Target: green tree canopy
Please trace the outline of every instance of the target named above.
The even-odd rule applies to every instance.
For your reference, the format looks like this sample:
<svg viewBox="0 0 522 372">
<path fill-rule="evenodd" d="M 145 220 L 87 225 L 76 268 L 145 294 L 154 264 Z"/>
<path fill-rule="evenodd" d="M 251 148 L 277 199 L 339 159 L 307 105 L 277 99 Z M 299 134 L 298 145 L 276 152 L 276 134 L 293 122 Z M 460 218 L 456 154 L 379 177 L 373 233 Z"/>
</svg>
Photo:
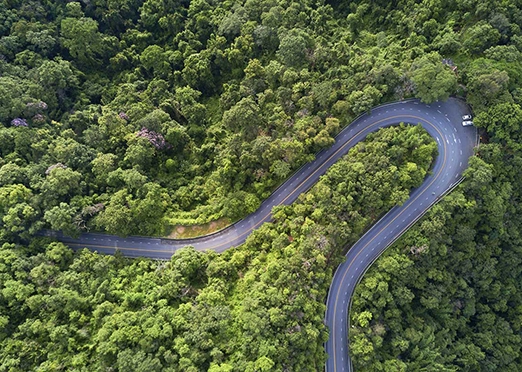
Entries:
<svg viewBox="0 0 522 372">
<path fill-rule="evenodd" d="M 442 64 L 442 58 L 437 52 L 433 52 L 415 60 L 412 64 L 410 71 L 411 79 L 413 83 L 416 96 L 426 103 L 431 103 L 438 100 L 444 101 L 456 90 L 457 78 L 450 68 Z"/>
</svg>

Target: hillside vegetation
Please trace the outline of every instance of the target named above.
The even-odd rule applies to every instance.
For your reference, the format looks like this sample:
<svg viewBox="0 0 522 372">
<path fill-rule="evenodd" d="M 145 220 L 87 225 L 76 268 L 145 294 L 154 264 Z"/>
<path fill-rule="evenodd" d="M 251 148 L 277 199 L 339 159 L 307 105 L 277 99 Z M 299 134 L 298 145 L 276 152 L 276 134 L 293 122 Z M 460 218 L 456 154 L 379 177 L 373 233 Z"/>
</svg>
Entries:
<svg viewBox="0 0 522 372">
<path fill-rule="evenodd" d="M 474 122 L 482 131 L 482 143 L 476 157 L 472 159 L 463 184 L 438 205 L 375 263 L 356 290 L 350 320 L 353 326 L 350 330 L 351 353 L 356 371 L 519 371 L 522 367 L 522 331 L 520 325 L 522 314 L 522 242 L 520 232 L 522 228 L 522 184 L 520 178 L 522 162 L 522 112 L 520 104 L 522 13 L 518 2 L 449 2 L 436 10 L 424 3 L 414 6 L 417 15 L 428 14 L 430 18 L 421 27 L 430 48 L 446 46 L 439 51 L 452 56 L 459 69 L 459 80 L 467 91 L 467 99 L 476 113 Z M 379 15 L 386 9 L 391 13 L 380 18 L 383 23 L 372 29 L 393 27 L 399 10 L 392 10 L 391 6 L 368 7 L 368 14 Z M 445 30 L 436 34 L 433 30 Z"/>
<path fill-rule="evenodd" d="M 0 12 L 0 140 L 0 187 L 16 184 L 21 206 L 2 212 L 2 234 L 10 238 L 45 227 L 62 230 L 72 235 L 89 228 L 118 234 L 167 235 L 174 225 L 200 224 L 223 218 L 233 221 L 255 210 L 277 185 L 321 149 L 332 144 L 334 135 L 357 115 L 382 102 L 417 95 L 428 101 L 449 96 L 456 88 L 457 78 L 450 68 L 441 64 L 441 51 L 430 51 L 422 43 L 426 38 L 412 33 L 405 36 L 390 32 L 370 32 L 353 28 L 365 14 L 363 6 L 349 17 L 332 4 L 311 1 L 177 2 L 152 0 L 111 3 L 97 0 L 88 3 L 3 0 Z"/>
<path fill-rule="evenodd" d="M 355 241 L 375 219 L 407 196 L 411 187 L 419 185 L 426 174 L 437 146 L 420 126 L 402 126 L 382 130 L 372 135 L 331 168 L 318 184 L 291 206 L 278 207 L 274 214 L 275 221 L 256 230 L 241 247 L 219 254 L 198 252 L 189 247 L 180 250 L 167 262 L 98 255 L 85 249 L 75 254 L 62 244 L 43 239 L 34 240 L 30 246 L 5 243 L 0 251 L 0 327 L 0 371 L 56 370 L 97 371 L 113 369 L 119 371 L 222 371 L 316 371 L 322 369 L 326 357 L 323 346 L 328 334 L 323 322 L 325 308 L 324 301 L 335 266 L 340 262 L 343 243 Z"/>
<path fill-rule="evenodd" d="M 484 142 L 462 185 L 379 260 L 360 285 L 351 316 L 352 359 L 359 370 L 520 370 L 520 237 L 522 81 L 522 10 L 515 0 L 286 1 L 139 0 L 70 2 L 41 0 L 0 0 L 0 357 L 0 371 L 270 371 L 321 371 L 326 356 L 321 345 L 328 335 L 323 323 L 324 303 L 332 273 L 344 252 L 378 216 L 406 198 L 410 189 L 421 183 L 435 154 L 435 145 L 420 127 L 389 128 L 367 138 L 294 205 L 275 209 L 273 222 L 256 231 L 244 245 L 220 255 L 202 254 L 187 247 L 167 262 L 104 256 L 84 251 L 75 253 L 61 244 L 33 236 L 41 228 L 56 229 L 73 236 L 88 229 L 122 235 L 167 235 L 173 226 L 201 224 L 220 219 L 234 221 L 255 210 L 271 191 L 319 150 L 332 144 L 334 135 L 355 117 L 379 103 L 413 97 L 429 102 L 455 94 L 466 98 L 477 115 L 475 122 L 484 132 Z"/>
</svg>

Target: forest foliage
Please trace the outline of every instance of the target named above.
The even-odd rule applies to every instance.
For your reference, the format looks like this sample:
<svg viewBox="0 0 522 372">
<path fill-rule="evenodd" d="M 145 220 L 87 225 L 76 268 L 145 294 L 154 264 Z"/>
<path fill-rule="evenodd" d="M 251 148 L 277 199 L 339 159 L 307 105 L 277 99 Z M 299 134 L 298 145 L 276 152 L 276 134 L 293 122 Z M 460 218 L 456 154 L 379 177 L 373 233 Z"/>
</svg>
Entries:
<svg viewBox="0 0 522 372">
<path fill-rule="evenodd" d="M 335 267 L 342 260 L 342 248 L 346 242 L 354 242 L 380 215 L 407 198 L 409 190 L 422 182 L 436 153 L 436 142 L 419 126 L 401 126 L 380 130 L 350 151 L 349 155 L 332 166 L 316 185 L 293 205 L 277 207 L 274 212 L 274 222 L 265 224 L 251 235 L 244 245 L 221 254 L 199 252 L 190 247 L 180 250 L 168 262 L 100 255 L 85 249 L 73 254 L 69 248 L 48 238 L 37 238 L 28 246 L 5 242 L 0 251 L 0 352 L 0 371 L 54 370 L 99 371 L 113 369 L 120 371 L 272 371 L 276 370 L 315 371 L 322 369 L 326 357 L 323 345 L 329 335 L 323 321 L 325 296 Z"/>
<path fill-rule="evenodd" d="M 350 350 L 355 370 L 368 371 L 520 371 L 522 364 L 522 331 L 520 327 L 522 301 L 521 228 L 522 184 L 519 179 L 522 162 L 522 117 L 520 92 L 521 8 L 516 2 L 474 2 L 477 8 L 464 14 L 474 23 L 459 24 L 456 11 L 432 13 L 432 19 L 424 25 L 456 31 L 456 25 L 460 30 L 456 33 L 432 36 L 434 46 L 446 39 L 455 43 L 455 49 L 447 52 L 457 61 L 468 100 L 476 115 L 474 122 L 480 128 L 482 142 L 466 173 L 464 183 L 429 211 L 427 215 L 377 260 L 357 287 L 350 316 Z M 379 12 L 380 7 L 374 7 L 373 12 Z"/>
<path fill-rule="evenodd" d="M 83 251 L 75 253 L 58 243 L 32 237 L 41 228 L 61 230 L 70 236 L 89 229 L 117 234 L 164 235 L 174 226 L 204 223 L 224 217 L 233 221 L 253 211 L 272 190 L 319 150 L 330 145 L 339 129 L 378 103 L 413 97 L 429 102 L 456 94 L 470 102 L 487 143 L 472 161 L 465 183 L 381 259 L 360 285 L 352 312 L 352 355 L 357 368 L 367 370 L 520 370 L 519 296 L 520 270 L 518 263 L 519 232 L 522 75 L 522 10 L 516 0 L 340 1 L 247 0 L 243 1 L 93 0 L 88 2 L 0 0 L 0 370 L 138 370 L 223 371 L 320 370 L 324 361 L 324 302 L 332 273 L 342 256 L 342 248 L 354 242 L 375 218 L 406 197 L 410 188 L 422 182 L 435 147 L 418 127 L 391 128 L 374 135 L 333 168 L 325 178 L 293 206 L 276 208 L 273 222 L 256 231 L 243 246 L 220 255 L 199 253 L 187 247 L 167 262 L 109 257 Z M 427 147 L 430 158 L 415 155 L 411 142 Z"/>
<path fill-rule="evenodd" d="M 3 0 L 0 12 L 0 124 L 0 187 L 20 187 L 27 209 L 6 211 L 7 217 L 2 219 L 3 234 L 19 235 L 23 230 L 33 232 L 43 227 L 62 230 L 71 235 L 90 229 L 118 234 L 167 235 L 173 226 L 204 223 L 224 217 L 233 222 L 256 209 L 278 184 L 321 149 L 332 144 L 334 135 L 355 117 L 379 103 L 417 95 L 426 101 L 448 97 L 456 88 L 456 77 L 449 67 L 440 63 L 442 51 L 420 46 L 422 39 L 412 34 L 405 39 L 383 31 L 372 33 L 353 28 L 353 16 L 362 17 L 363 7 L 347 17 L 335 5 L 318 2 L 253 1 L 211 4 L 205 0 L 179 3 L 154 0 L 115 3 L 100 1 L 86 3 L 34 1 L 28 2 Z"/>
<path fill-rule="evenodd" d="M 522 363 L 522 336 L 520 324 L 522 317 L 522 241 L 520 233 L 522 225 L 520 169 L 522 165 L 522 149 L 519 142 L 503 141 L 503 134 L 497 137 L 492 131 L 491 143 L 480 145 L 479 157 L 473 158 L 462 185 L 429 211 L 427 216 L 379 258 L 356 289 L 351 316 L 351 352 L 356 370 L 397 371 L 432 369 L 439 371 L 518 371 Z M 494 126 L 497 112 L 504 112 L 505 104 L 500 104 L 478 115 L 476 123 Z M 517 116 L 518 128 L 522 123 L 522 116 Z M 507 112 L 503 119 L 509 121 Z"/>
</svg>

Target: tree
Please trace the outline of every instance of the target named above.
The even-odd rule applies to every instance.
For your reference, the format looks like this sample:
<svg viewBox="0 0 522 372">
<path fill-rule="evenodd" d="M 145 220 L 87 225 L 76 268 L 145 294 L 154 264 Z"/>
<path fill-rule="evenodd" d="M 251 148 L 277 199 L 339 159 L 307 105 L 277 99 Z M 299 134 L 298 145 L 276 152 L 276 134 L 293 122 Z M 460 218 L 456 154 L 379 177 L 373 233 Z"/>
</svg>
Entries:
<svg viewBox="0 0 522 372">
<path fill-rule="evenodd" d="M 371 109 L 382 95 L 375 87 L 368 85 L 361 91 L 356 91 L 352 92 L 348 98 L 348 103 L 350 104 L 352 112 L 357 116 Z"/>
<path fill-rule="evenodd" d="M 230 194 L 224 202 L 223 209 L 223 214 L 232 220 L 236 220 L 255 211 L 259 206 L 260 202 L 256 196 L 243 191 L 240 191 Z"/>
<path fill-rule="evenodd" d="M 182 71 L 182 76 L 185 83 L 192 88 L 208 93 L 212 92 L 214 87 L 210 62 L 208 53 L 195 53 L 187 57 L 184 62 L 184 67 Z"/>
<path fill-rule="evenodd" d="M 153 72 L 155 76 L 166 76 L 170 73 L 171 69 L 165 54 L 163 48 L 157 45 L 150 45 L 141 53 L 140 57 L 140 61 L 145 68 Z"/>
<path fill-rule="evenodd" d="M 31 190 L 25 186 L 21 184 L 14 184 L 0 187 L 0 213 L 4 213 L 8 211 L 8 209 L 17 205 L 17 204 L 30 201 L 32 194 Z"/>
<path fill-rule="evenodd" d="M 162 219 L 166 210 L 169 205 L 169 196 L 167 192 L 156 183 L 147 183 L 139 190 L 141 193 L 140 200 L 133 203 L 132 212 L 137 225 L 136 232 L 141 235 L 158 235 L 160 236 L 164 234 L 164 225 Z"/>
<path fill-rule="evenodd" d="M 124 162 L 128 167 L 132 167 L 136 166 L 140 169 L 144 171 L 148 169 L 153 162 L 155 154 L 155 150 L 153 145 L 149 141 L 147 138 L 131 135 L 130 134 L 128 141 L 128 147 L 125 153 Z"/>
<path fill-rule="evenodd" d="M 43 30 L 41 31 L 28 31 L 26 34 L 27 41 L 30 43 L 30 49 L 43 55 L 48 57 L 52 55 L 58 42 L 50 30 Z"/>
<path fill-rule="evenodd" d="M 219 364 L 212 363 L 209 368 L 208 371 L 209 372 L 232 372 L 234 367 L 232 365 L 223 363 L 218 365 Z"/>
<path fill-rule="evenodd" d="M 277 53 L 278 57 L 285 66 L 294 67 L 302 66 L 306 61 L 306 50 L 312 46 L 311 41 L 307 34 L 303 30 L 297 29 L 292 29 L 285 34 L 281 39 Z"/>
<path fill-rule="evenodd" d="M 501 36 L 498 30 L 497 30 L 490 24 L 483 21 L 477 23 L 468 29 L 464 35 L 463 47 L 467 49 L 469 53 L 478 54 L 482 52 L 498 42 Z"/>
<path fill-rule="evenodd" d="M 68 268 L 68 266 L 71 262 L 73 256 L 73 252 L 71 248 L 62 243 L 58 242 L 54 242 L 47 245 L 45 253 L 46 257 L 56 264 L 60 266 L 60 268 L 64 269 Z"/>
<path fill-rule="evenodd" d="M 22 116 L 26 106 L 26 102 L 35 101 L 34 95 L 40 94 L 41 90 L 32 82 L 13 76 L 0 76 L 0 122 L 5 125 L 11 122 L 12 119 Z"/>
<path fill-rule="evenodd" d="M 255 368 L 259 370 L 259 371 L 266 372 L 271 371 L 275 364 L 271 359 L 265 356 L 263 356 L 256 360 L 255 364 Z"/>
<path fill-rule="evenodd" d="M 231 40 L 240 34 L 241 27 L 247 20 L 247 16 L 245 10 L 241 7 L 237 7 L 234 12 L 229 12 L 220 23 L 218 30 L 218 33 L 227 37 L 227 39 Z"/>
<path fill-rule="evenodd" d="M 116 169 L 118 158 L 115 154 L 109 153 L 104 153 L 99 152 L 96 156 L 91 162 L 92 170 L 93 173 L 97 179 L 97 182 L 100 184 L 105 183 L 110 172 Z"/>
<path fill-rule="evenodd" d="M 136 351 L 130 349 L 126 349 L 118 352 L 118 360 L 117 364 L 120 371 L 125 372 L 143 372 L 148 371 L 155 372 L 153 371 L 159 372 L 163 370 L 163 367 L 160 361 L 152 356 L 148 355 L 144 352 L 140 350 L 136 352 Z"/>
<path fill-rule="evenodd" d="M 119 168 L 115 170 L 108 173 L 105 180 L 108 185 L 115 188 L 121 188 L 122 186 L 126 186 L 128 190 L 135 192 L 139 190 L 145 185 L 147 181 L 147 177 L 139 172 L 137 169 L 125 169 Z"/>
<path fill-rule="evenodd" d="M 454 32 L 453 28 L 449 27 L 439 32 L 439 35 L 436 36 L 433 43 L 440 53 L 441 55 L 446 56 L 452 55 L 457 52 L 458 52 L 462 45 L 459 41 L 458 35 Z"/>
<path fill-rule="evenodd" d="M 5 164 L 0 167 L 0 186 L 4 186 L 10 184 L 21 184 L 26 179 L 25 172 L 24 168 L 23 168 L 18 165 L 14 163 L 8 162 L 10 163 Z"/>
<path fill-rule="evenodd" d="M 2 218 L 3 225 L 3 229 L 5 232 L 14 234 L 20 237 L 25 237 L 28 235 L 24 233 L 29 231 L 32 223 L 37 215 L 37 211 L 29 204 L 25 202 L 23 202 L 15 205 L 8 209 Z"/>
<path fill-rule="evenodd" d="M 127 190 L 123 189 L 116 192 L 112 195 L 107 206 L 104 210 L 94 217 L 94 225 L 100 230 L 123 236 L 127 236 L 134 232 L 137 221 L 135 221 L 131 209 L 132 195 L 129 194 Z"/>
<path fill-rule="evenodd" d="M 519 104 L 507 103 L 500 103 L 491 107 L 476 116 L 475 121 L 477 126 L 484 128 L 490 133 L 494 133 L 494 137 L 492 137 L 492 141 L 496 142 L 500 142 L 504 145 L 508 145 L 512 148 L 520 148 L 522 137 L 520 133 L 522 113 L 522 109 Z"/>
<path fill-rule="evenodd" d="M 44 199 L 45 205 L 50 206 L 60 201 L 63 201 L 68 199 L 81 191 L 80 188 L 81 175 L 80 173 L 62 165 L 59 165 L 49 170 L 48 174 L 40 187 L 41 192 Z"/>
<path fill-rule="evenodd" d="M 44 220 L 50 225 L 51 229 L 58 231 L 62 231 L 66 235 L 74 237 L 78 236 L 80 232 L 79 228 L 75 222 L 75 218 L 78 212 L 77 208 L 75 208 L 66 203 L 61 202 L 60 204 L 44 212 Z"/>
<path fill-rule="evenodd" d="M 508 90 L 509 76 L 506 71 L 500 71 L 496 69 L 482 72 L 479 70 L 470 76 L 468 87 L 468 100 L 476 112 L 481 112 L 496 103 L 511 102 L 512 98 Z"/>
<path fill-rule="evenodd" d="M 144 25 L 147 30 L 153 31 L 157 31 L 160 27 L 165 30 L 174 34 L 181 28 L 182 18 L 177 10 L 180 5 L 178 2 L 171 0 L 145 0 L 140 10 L 140 23 Z"/>
<path fill-rule="evenodd" d="M 49 145 L 49 150 L 48 154 L 52 157 L 54 161 L 68 165 L 72 168 L 85 170 L 91 162 L 94 157 L 93 151 L 87 146 L 78 142 L 72 138 L 67 138 L 59 137 L 50 144 Z M 68 131 L 72 134 L 70 128 Z"/>
<path fill-rule="evenodd" d="M 78 84 L 78 79 L 70 62 L 58 57 L 54 60 L 48 60 L 43 62 L 35 71 L 37 82 L 46 90 L 42 97 L 44 101 L 48 104 L 51 110 L 59 108 L 66 109 L 70 106 L 74 97 L 73 93 Z"/>
<path fill-rule="evenodd" d="M 260 114 L 260 108 L 251 97 L 245 97 L 229 110 L 223 114 L 223 124 L 232 130 L 232 131 L 242 133 L 247 138 L 254 138 L 263 125 L 263 121 Z"/>
<path fill-rule="evenodd" d="M 457 79 L 454 73 L 449 68 L 442 64 L 442 58 L 438 53 L 433 52 L 415 60 L 412 65 L 410 71 L 411 80 L 414 83 L 416 96 L 426 103 L 431 103 L 438 100 L 445 101 L 456 88 Z"/>
<path fill-rule="evenodd" d="M 202 104 L 199 101 L 202 94 L 201 92 L 188 86 L 184 86 L 176 89 L 175 98 L 179 106 L 181 116 L 181 120 L 175 119 L 182 123 L 187 121 L 189 125 L 202 126 L 205 124 L 207 113 L 207 108 Z"/>
<path fill-rule="evenodd" d="M 71 18 L 69 17 L 62 20 L 60 25 L 62 38 L 62 44 L 68 49 L 70 54 L 82 64 L 89 66 L 97 62 L 96 57 L 102 55 L 102 39 L 101 35 L 98 31 L 98 22 L 89 17 Z"/>
<path fill-rule="evenodd" d="M 278 180 L 285 180 L 289 174 L 290 174 L 291 170 L 290 164 L 289 164 L 283 160 L 276 160 L 270 167 L 270 172 L 274 174 Z"/>
</svg>

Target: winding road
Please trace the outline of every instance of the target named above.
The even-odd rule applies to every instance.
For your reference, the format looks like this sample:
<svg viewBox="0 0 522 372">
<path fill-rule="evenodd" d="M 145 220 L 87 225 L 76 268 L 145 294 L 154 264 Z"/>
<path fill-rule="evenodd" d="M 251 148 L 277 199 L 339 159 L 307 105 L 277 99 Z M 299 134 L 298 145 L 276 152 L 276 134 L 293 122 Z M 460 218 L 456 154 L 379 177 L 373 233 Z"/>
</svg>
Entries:
<svg viewBox="0 0 522 372">
<path fill-rule="evenodd" d="M 349 308 L 354 288 L 364 273 L 380 254 L 416 221 L 441 197 L 459 182 L 477 143 L 477 135 L 475 127 L 463 127 L 461 117 L 470 112 L 464 102 L 455 99 L 426 105 L 417 100 L 408 100 L 375 107 L 368 113 L 361 116 L 340 132 L 332 146 L 318 153 L 315 160 L 304 165 L 276 190 L 253 214 L 221 231 L 207 236 L 191 239 L 180 240 L 140 237 L 121 237 L 103 234 L 84 233 L 77 239 L 70 238 L 56 232 L 48 233 L 75 249 L 85 248 L 112 255 L 118 250 L 131 257 L 144 256 L 159 259 L 169 259 L 176 250 L 191 244 L 198 250 L 212 250 L 220 252 L 243 243 L 252 231 L 271 219 L 271 211 L 274 206 L 293 203 L 301 193 L 308 190 L 334 163 L 371 132 L 384 127 L 395 125 L 402 122 L 422 125 L 437 142 L 439 155 L 436 159 L 431 173 L 420 187 L 414 190 L 406 203 L 399 207 L 394 207 L 369 230 L 348 251 L 345 262 L 339 266 L 335 274 L 328 294 L 325 321 L 330 330 L 330 337 L 325 347 L 329 357 L 326 364 L 326 371 L 344 372 L 352 370 L 348 349 Z"/>
</svg>

